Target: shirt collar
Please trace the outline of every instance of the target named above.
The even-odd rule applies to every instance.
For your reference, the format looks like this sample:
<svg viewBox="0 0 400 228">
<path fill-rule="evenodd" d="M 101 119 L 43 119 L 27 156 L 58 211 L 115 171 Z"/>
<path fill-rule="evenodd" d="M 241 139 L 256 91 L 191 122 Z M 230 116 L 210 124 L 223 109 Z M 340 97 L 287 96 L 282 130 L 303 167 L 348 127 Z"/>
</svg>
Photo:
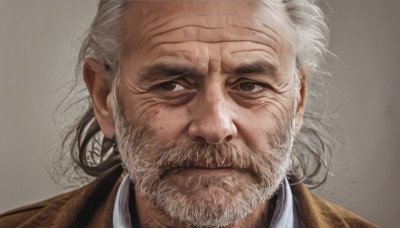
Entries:
<svg viewBox="0 0 400 228">
<path fill-rule="evenodd" d="M 123 179 L 118 189 L 117 195 L 115 200 L 113 212 L 113 227 L 116 228 L 132 228 L 131 218 L 130 215 L 129 211 L 130 193 L 130 175 L 126 175 Z"/>
<path fill-rule="evenodd" d="M 298 228 L 299 226 L 298 214 L 297 209 L 288 180 L 285 178 L 278 191 L 277 195 L 276 208 L 275 208 L 270 227 L 275 228 Z"/>
<path fill-rule="evenodd" d="M 288 182 L 285 177 L 278 191 L 277 195 L 276 208 L 275 208 L 270 227 L 275 228 L 299 228 L 298 214 L 294 199 Z M 131 218 L 129 213 L 130 191 L 130 176 L 126 175 L 123 179 L 119 187 L 114 205 L 113 216 L 113 228 L 132 228 Z"/>
</svg>

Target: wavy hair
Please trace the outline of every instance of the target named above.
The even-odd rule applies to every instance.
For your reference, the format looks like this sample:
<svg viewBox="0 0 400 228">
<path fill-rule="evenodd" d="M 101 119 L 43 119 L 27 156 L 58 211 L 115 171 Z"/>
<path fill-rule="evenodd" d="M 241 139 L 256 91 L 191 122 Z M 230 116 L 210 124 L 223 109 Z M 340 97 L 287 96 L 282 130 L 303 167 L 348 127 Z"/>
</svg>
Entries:
<svg viewBox="0 0 400 228">
<path fill-rule="evenodd" d="M 98 176 L 120 162 L 119 154 L 113 149 L 115 145 L 112 139 L 105 138 L 95 117 L 90 98 L 82 87 L 81 70 L 86 58 L 93 58 L 100 62 L 106 71 L 108 80 L 115 81 L 119 76 L 120 63 L 123 46 L 123 25 L 122 20 L 124 11 L 132 0 L 99 0 L 97 13 L 86 35 L 80 50 L 76 71 L 76 78 L 69 96 L 75 95 L 79 99 L 67 107 L 79 107 L 78 112 L 84 115 L 78 115 L 64 133 L 59 161 L 54 174 L 64 178 L 74 176 L 70 183 L 74 181 L 85 182 L 88 178 Z M 297 81 L 301 81 L 299 71 L 305 71 L 308 77 L 307 83 L 307 100 L 303 124 L 300 134 L 296 137 L 293 148 L 293 164 L 291 172 L 291 182 L 302 182 L 310 188 L 317 187 L 326 181 L 329 171 L 336 142 L 336 135 L 328 121 L 326 90 L 324 84 L 324 78 L 329 75 L 321 69 L 321 65 L 325 55 L 329 53 L 327 49 L 328 45 L 329 31 L 322 11 L 315 0 L 261 0 L 267 4 L 276 3 L 285 9 L 291 21 L 291 25 L 295 38 L 293 45 L 296 57 Z M 71 99 L 65 99 L 64 103 L 71 102 Z M 70 162 L 66 162 L 68 157 Z"/>
</svg>

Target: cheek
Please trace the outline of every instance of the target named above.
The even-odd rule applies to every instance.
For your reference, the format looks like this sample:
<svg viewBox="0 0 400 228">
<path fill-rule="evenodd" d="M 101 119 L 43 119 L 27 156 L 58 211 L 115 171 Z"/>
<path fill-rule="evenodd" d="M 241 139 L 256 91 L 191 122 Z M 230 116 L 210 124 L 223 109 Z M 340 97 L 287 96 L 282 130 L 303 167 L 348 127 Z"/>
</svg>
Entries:
<svg viewBox="0 0 400 228">
<path fill-rule="evenodd" d="M 186 107 L 179 107 L 169 108 L 164 106 L 161 104 L 157 107 L 158 109 L 157 114 L 149 120 L 150 127 L 155 130 L 155 136 L 157 140 L 160 144 L 167 144 L 173 142 L 178 142 L 187 136 L 187 132 L 190 120 Z"/>
<path fill-rule="evenodd" d="M 242 110 L 239 114 L 240 118 L 237 125 L 240 130 L 242 136 L 248 147 L 256 149 L 264 149 L 270 146 L 272 141 L 277 134 L 283 129 L 288 127 L 288 121 L 290 117 L 290 112 L 288 112 L 289 108 L 280 104 L 276 104 L 271 102 L 258 107 L 252 110 Z"/>
<path fill-rule="evenodd" d="M 132 123 L 136 126 L 141 126 L 145 124 L 147 125 L 148 124 L 150 119 L 153 119 L 155 115 L 156 117 L 158 114 L 159 110 L 157 107 L 159 102 L 154 99 L 143 97 L 141 97 L 131 96 L 123 100 L 123 107 L 124 115 L 126 118 L 128 122 Z"/>
<path fill-rule="evenodd" d="M 121 84 L 123 85 L 119 93 L 121 98 L 123 114 L 128 122 L 132 123 L 134 127 L 147 127 L 151 136 L 161 144 L 166 144 L 172 141 L 177 141 L 183 135 L 187 135 L 186 130 L 190 121 L 187 110 L 185 106 L 175 107 L 167 106 L 165 99 L 161 99 L 154 96 L 154 95 L 143 93 L 132 83 L 124 82 Z"/>
</svg>

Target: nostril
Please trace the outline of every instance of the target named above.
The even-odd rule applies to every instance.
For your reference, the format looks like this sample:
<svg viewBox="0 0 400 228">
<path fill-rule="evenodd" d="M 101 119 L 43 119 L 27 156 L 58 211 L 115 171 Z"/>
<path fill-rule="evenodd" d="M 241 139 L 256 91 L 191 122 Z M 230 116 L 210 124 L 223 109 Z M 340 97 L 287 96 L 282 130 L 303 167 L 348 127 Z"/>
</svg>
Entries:
<svg viewBox="0 0 400 228">
<path fill-rule="evenodd" d="M 194 139 L 194 141 L 195 141 L 199 143 L 205 143 L 206 142 L 205 138 L 204 138 L 200 136 L 196 136 Z"/>
<path fill-rule="evenodd" d="M 233 138 L 233 136 L 232 135 L 228 135 L 225 139 L 226 142 L 228 142 L 232 140 Z"/>
</svg>

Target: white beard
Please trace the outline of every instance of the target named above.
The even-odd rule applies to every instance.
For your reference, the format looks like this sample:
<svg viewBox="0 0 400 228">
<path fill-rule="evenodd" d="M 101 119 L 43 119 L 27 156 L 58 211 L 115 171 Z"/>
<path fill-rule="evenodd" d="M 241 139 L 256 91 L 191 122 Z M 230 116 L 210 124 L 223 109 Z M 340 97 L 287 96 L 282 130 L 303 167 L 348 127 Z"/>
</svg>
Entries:
<svg viewBox="0 0 400 228">
<path fill-rule="evenodd" d="M 255 151 L 243 146 L 234 145 L 230 143 L 218 145 L 201 144 L 197 143 L 188 145 L 174 145 L 160 146 L 151 134 L 148 126 L 138 126 L 127 122 L 118 112 L 115 116 L 116 128 L 116 136 L 123 164 L 133 178 L 136 191 L 151 201 L 156 207 L 161 209 L 176 221 L 193 225 L 197 227 L 218 227 L 227 225 L 244 218 L 259 205 L 272 197 L 290 168 L 291 162 L 291 150 L 293 142 L 291 126 L 294 126 L 293 121 L 281 134 L 275 133 L 269 147 L 262 151 Z M 180 185 L 170 181 L 170 177 L 184 174 L 184 168 L 192 167 L 199 163 L 208 167 L 234 167 L 241 170 L 229 177 L 215 177 L 208 175 L 197 175 L 189 177 Z"/>
</svg>

